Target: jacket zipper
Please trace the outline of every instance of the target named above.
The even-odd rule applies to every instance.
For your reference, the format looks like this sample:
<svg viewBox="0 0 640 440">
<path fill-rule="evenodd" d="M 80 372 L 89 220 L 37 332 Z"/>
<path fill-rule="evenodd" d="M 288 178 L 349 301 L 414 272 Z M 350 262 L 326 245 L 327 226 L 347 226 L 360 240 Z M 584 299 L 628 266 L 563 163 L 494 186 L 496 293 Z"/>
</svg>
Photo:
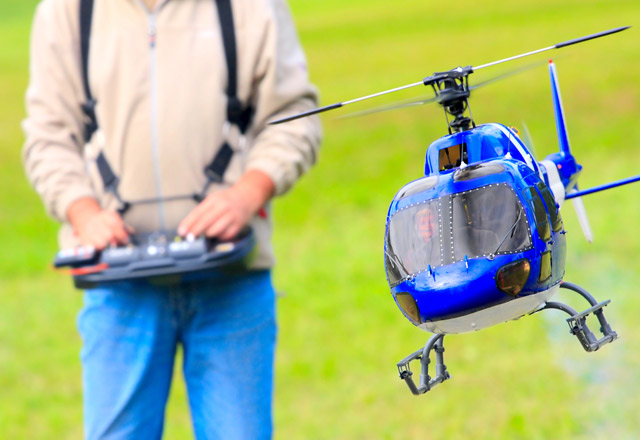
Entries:
<svg viewBox="0 0 640 440">
<path fill-rule="evenodd" d="M 158 202 L 158 211 L 160 227 L 162 231 L 166 230 L 165 212 L 161 180 L 158 139 L 158 118 L 157 85 L 157 64 L 156 41 L 157 34 L 156 23 L 156 11 L 147 12 L 148 16 L 150 59 L 150 94 L 151 116 L 151 140 L 152 160 L 154 173 L 154 177 Z"/>
</svg>

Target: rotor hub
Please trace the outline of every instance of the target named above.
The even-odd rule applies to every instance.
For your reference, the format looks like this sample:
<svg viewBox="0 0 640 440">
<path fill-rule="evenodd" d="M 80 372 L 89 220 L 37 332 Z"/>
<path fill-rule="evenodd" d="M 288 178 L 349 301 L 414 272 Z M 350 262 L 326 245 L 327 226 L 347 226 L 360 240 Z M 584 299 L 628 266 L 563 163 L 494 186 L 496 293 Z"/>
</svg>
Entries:
<svg viewBox="0 0 640 440">
<path fill-rule="evenodd" d="M 468 76 L 474 71 L 470 65 L 466 67 L 458 67 L 449 71 L 441 72 L 437 72 L 423 80 L 424 85 L 432 87 L 436 96 L 438 103 L 442 105 L 445 111 L 445 115 L 450 133 L 468 130 L 472 126 L 476 127 L 473 119 L 464 115 L 469 108 L 468 101 L 470 94 L 470 90 L 468 82 Z M 449 116 L 453 116 L 453 120 L 449 121 Z"/>
</svg>

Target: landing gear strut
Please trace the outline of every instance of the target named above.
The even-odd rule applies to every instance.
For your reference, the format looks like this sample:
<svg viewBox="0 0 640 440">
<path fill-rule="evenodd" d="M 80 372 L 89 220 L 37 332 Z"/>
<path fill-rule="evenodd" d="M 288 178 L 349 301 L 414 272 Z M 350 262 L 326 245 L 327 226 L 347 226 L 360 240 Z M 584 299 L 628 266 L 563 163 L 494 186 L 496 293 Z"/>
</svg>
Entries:
<svg viewBox="0 0 640 440">
<path fill-rule="evenodd" d="M 550 309 L 555 309 L 563 311 L 571 316 L 567 320 L 570 329 L 570 333 L 577 337 L 586 352 L 591 352 L 596 351 L 604 345 L 612 342 L 619 337 L 616 332 L 612 330 L 604 315 L 603 308 L 611 302 L 608 300 L 598 303 L 592 295 L 584 289 L 572 283 L 566 282 L 562 282 L 560 288 L 567 289 L 577 293 L 586 299 L 590 303 L 591 307 L 579 313 L 569 306 L 565 304 L 557 302 L 547 302 L 539 311 Z M 600 331 L 603 336 L 598 339 L 589 328 L 586 323 L 586 319 L 591 312 L 595 315 L 600 325 Z"/>
<path fill-rule="evenodd" d="M 419 395 L 427 392 L 437 385 L 450 378 L 450 374 L 448 372 L 443 358 L 444 348 L 443 344 L 444 334 L 434 334 L 428 341 L 423 349 L 418 350 L 401 361 L 397 365 L 401 379 L 405 380 L 409 388 L 414 395 Z M 408 364 L 415 359 L 420 359 L 421 367 L 420 382 L 418 387 L 412 379 L 412 373 Z M 429 376 L 428 369 L 430 362 L 430 353 L 432 349 L 436 352 L 436 374 L 433 378 Z"/>
<path fill-rule="evenodd" d="M 571 333 L 577 337 L 585 351 L 590 352 L 596 351 L 604 345 L 612 342 L 619 337 L 616 332 L 612 330 L 604 315 L 603 308 L 611 301 L 609 300 L 598 303 L 591 294 L 577 285 L 567 282 L 562 282 L 560 287 L 577 293 L 588 301 L 591 307 L 580 313 L 569 306 L 559 302 L 547 302 L 533 313 L 549 309 L 555 309 L 563 311 L 571 316 L 567 319 Z M 443 344 L 444 334 L 433 334 L 424 347 L 408 356 L 397 364 L 400 376 L 405 382 L 414 395 L 424 394 L 451 377 L 444 363 L 444 348 Z M 603 336 L 598 339 L 589 328 L 586 322 L 587 317 L 593 313 L 600 324 L 600 331 Z M 412 377 L 413 373 L 410 368 L 410 362 L 420 359 L 421 369 L 419 384 L 417 387 Z M 436 373 L 434 377 L 429 376 L 430 353 L 433 349 L 436 354 Z"/>
</svg>

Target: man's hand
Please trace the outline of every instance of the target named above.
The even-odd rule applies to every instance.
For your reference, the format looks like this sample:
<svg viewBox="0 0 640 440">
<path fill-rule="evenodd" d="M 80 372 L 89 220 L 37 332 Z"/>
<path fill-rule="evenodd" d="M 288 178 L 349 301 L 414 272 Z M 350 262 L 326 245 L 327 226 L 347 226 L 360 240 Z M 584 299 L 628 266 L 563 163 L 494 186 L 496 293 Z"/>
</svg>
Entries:
<svg viewBox="0 0 640 440">
<path fill-rule="evenodd" d="M 231 188 L 211 193 L 192 211 L 187 215 L 178 228 L 178 234 L 184 237 L 189 234 L 196 236 L 203 234 L 209 237 L 216 237 L 224 241 L 235 237 L 240 231 L 263 206 L 274 193 L 274 184 L 266 174 L 256 170 L 247 171 Z"/>
<path fill-rule="evenodd" d="M 121 218 L 116 212 L 103 210 L 95 199 L 87 197 L 79 199 L 72 203 L 67 211 L 67 217 L 73 228 L 74 232 L 78 238 L 81 245 L 89 245 L 101 250 L 110 244 L 114 245 L 119 244 L 127 244 L 129 241 L 129 234 L 134 232 L 132 228 L 124 223 Z"/>
</svg>

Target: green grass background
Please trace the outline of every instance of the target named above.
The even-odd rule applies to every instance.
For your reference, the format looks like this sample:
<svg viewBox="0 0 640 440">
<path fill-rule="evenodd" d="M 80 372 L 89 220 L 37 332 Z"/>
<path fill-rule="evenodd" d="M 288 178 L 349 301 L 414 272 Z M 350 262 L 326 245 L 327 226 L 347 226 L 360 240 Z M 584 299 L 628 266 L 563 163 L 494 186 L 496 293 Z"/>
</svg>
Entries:
<svg viewBox="0 0 640 440">
<path fill-rule="evenodd" d="M 463 438 L 490 439 L 605 438 L 628 439 L 640 437 L 640 339 L 639 186 L 630 186 L 584 198 L 596 239 L 592 245 L 584 242 L 571 205 L 563 209 L 569 244 L 566 280 L 581 284 L 601 300 L 612 298 L 606 314 L 622 339 L 596 353 L 586 354 L 568 331 L 564 316 L 558 312 L 536 315 L 471 334 L 447 337 L 445 356 L 453 380 L 416 399 L 397 377 L 395 363 L 424 344 L 428 334 L 413 327 L 397 310 L 386 285 L 382 255 L 385 215 L 391 198 L 404 182 L 420 177 L 426 146 L 446 130 L 441 110 L 434 105 L 344 121 L 325 116 L 325 139 L 319 165 L 276 205 L 276 236 L 279 333 L 275 398 L 276 439 L 320 439 Z M 291 6 L 308 58 L 310 72 L 325 105 L 416 81 L 434 72 L 462 65 L 477 65 L 612 27 L 635 25 L 624 33 L 551 53 L 556 58 L 573 149 L 584 170 L 580 185 L 585 188 L 640 172 L 640 5 L 637 1 L 549 0 L 462 2 L 354 0 L 290 1 Z M 28 75 L 28 36 L 35 0 L 2 0 L 0 14 L 0 439 L 81 438 L 81 381 L 75 318 L 82 301 L 66 276 L 51 270 L 57 226 L 44 215 L 41 204 L 25 180 L 20 161 L 24 93 Z M 540 159 L 557 149 L 547 71 L 543 64 L 473 93 L 472 108 L 476 121 L 529 126 Z M 178 368 L 166 416 L 166 439 L 193 438 L 184 388 Z M 527 61 L 476 72 L 471 80 L 479 83 Z M 425 91 L 414 90 L 392 98 L 405 98 Z"/>
</svg>

